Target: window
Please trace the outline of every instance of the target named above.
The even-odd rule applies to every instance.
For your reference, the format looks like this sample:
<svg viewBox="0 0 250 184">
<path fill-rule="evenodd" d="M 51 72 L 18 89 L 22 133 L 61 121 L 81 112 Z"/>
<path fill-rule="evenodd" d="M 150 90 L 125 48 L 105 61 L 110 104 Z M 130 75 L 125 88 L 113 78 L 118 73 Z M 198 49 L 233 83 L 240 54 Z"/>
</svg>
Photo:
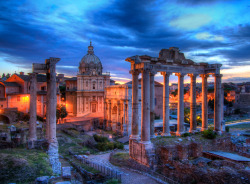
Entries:
<svg viewBox="0 0 250 184">
<path fill-rule="evenodd" d="M 95 89 L 95 83 L 93 83 L 93 89 Z"/>
<path fill-rule="evenodd" d="M 86 81 L 86 87 L 88 87 L 88 81 Z"/>
<path fill-rule="evenodd" d="M 44 86 L 42 86 L 41 89 L 42 91 L 46 91 L 46 87 Z"/>
</svg>

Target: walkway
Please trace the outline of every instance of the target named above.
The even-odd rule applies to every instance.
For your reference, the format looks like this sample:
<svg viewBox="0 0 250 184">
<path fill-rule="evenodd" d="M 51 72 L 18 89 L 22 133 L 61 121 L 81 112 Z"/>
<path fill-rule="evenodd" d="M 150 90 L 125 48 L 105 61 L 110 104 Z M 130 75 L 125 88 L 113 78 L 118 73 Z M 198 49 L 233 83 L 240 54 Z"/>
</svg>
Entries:
<svg viewBox="0 0 250 184">
<path fill-rule="evenodd" d="M 204 153 L 207 153 L 216 157 L 218 157 L 224 159 L 235 161 L 240 162 L 250 162 L 250 158 L 249 158 L 242 156 L 241 156 L 237 154 L 227 152 L 219 151 L 208 151 Z"/>
<path fill-rule="evenodd" d="M 90 160 L 96 163 L 98 163 L 104 165 L 122 173 L 122 184 L 132 184 L 136 183 L 147 184 L 156 184 L 160 183 L 156 181 L 151 178 L 151 177 L 128 170 L 128 169 L 115 166 L 110 163 L 109 160 L 110 153 L 104 153 L 106 154 L 96 155 L 91 155 L 87 158 Z"/>
</svg>

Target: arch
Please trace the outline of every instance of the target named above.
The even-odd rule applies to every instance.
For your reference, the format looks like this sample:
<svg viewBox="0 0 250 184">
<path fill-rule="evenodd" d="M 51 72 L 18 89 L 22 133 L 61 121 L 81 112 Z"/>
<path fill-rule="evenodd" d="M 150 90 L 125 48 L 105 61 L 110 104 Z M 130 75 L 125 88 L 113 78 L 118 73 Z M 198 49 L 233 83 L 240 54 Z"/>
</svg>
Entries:
<svg viewBox="0 0 250 184">
<path fill-rule="evenodd" d="M 2 122 L 6 124 L 9 124 L 10 122 L 10 120 L 8 116 L 1 114 L 0 115 L 0 122 Z"/>
</svg>

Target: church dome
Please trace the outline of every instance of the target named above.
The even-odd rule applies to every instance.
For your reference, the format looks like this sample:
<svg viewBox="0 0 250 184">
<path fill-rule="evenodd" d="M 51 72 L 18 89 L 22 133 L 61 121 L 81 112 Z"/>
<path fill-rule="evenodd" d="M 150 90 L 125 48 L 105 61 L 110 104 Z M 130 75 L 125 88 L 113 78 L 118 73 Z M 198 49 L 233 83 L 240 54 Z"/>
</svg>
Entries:
<svg viewBox="0 0 250 184">
<path fill-rule="evenodd" d="M 90 45 L 88 47 L 88 52 L 81 60 L 81 61 L 79 65 L 79 72 L 80 74 L 89 75 L 102 75 L 102 65 L 100 60 L 94 53 L 92 44 L 90 41 Z"/>
<path fill-rule="evenodd" d="M 94 54 L 92 43 L 90 41 L 90 46 L 88 46 L 88 53 L 81 59 L 81 63 L 90 64 L 92 62 L 95 64 L 101 63 L 100 59 Z"/>
</svg>

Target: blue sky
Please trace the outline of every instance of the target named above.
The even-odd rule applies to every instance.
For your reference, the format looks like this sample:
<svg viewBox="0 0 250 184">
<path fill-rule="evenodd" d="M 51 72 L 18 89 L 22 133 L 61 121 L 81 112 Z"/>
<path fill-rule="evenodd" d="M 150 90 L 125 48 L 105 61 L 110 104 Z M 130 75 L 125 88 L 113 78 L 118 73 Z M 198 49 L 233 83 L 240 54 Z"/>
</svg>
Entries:
<svg viewBox="0 0 250 184">
<path fill-rule="evenodd" d="M 43 63 L 46 58 L 53 57 L 62 58 L 57 67 L 57 73 L 64 73 L 68 76 L 75 76 L 81 59 L 87 52 L 87 47 L 91 39 L 94 46 L 95 54 L 101 59 L 105 72 L 111 72 L 112 79 L 125 82 L 131 79 L 129 72 L 130 63 L 124 62 L 125 58 L 135 55 L 144 55 L 157 56 L 161 48 L 178 47 L 185 53 L 186 57 L 197 62 L 222 63 L 223 82 L 236 82 L 249 81 L 250 75 L 250 1 L 244 0 L 163 0 L 156 1 L 146 0 L 66 0 L 46 0 L 40 1 L 16 0 L 0 1 L 0 73 L 11 73 L 23 71 L 30 72 L 32 62 L 38 62 Z M 163 78 L 158 74 L 156 79 L 161 82 Z M 177 77 L 171 76 L 171 81 L 175 82 Z M 186 81 L 190 80 L 186 77 Z"/>
</svg>

